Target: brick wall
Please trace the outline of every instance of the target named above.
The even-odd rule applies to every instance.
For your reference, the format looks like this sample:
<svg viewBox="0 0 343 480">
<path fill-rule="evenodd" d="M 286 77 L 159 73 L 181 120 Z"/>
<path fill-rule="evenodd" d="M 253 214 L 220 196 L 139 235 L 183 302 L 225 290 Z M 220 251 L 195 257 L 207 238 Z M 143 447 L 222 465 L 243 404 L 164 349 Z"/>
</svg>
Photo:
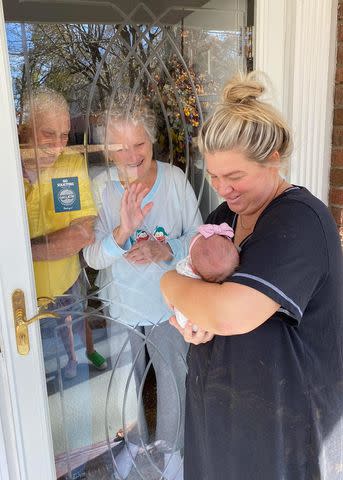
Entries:
<svg viewBox="0 0 343 480">
<path fill-rule="evenodd" d="M 330 194 L 329 201 L 330 207 L 336 221 L 340 234 L 342 246 L 343 246 L 343 0 L 339 0 L 338 9 L 337 42 L 337 62 L 335 84 L 334 117 L 332 144 L 331 169 L 330 174 Z"/>
</svg>

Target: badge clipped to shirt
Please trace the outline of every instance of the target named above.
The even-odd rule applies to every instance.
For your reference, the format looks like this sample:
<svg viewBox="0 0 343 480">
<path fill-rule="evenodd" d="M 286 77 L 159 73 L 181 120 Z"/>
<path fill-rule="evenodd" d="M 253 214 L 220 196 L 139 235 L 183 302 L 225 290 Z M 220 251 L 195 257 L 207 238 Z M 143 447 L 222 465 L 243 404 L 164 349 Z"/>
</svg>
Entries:
<svg viewBox="0 0 343 480">
<path fill-rule="evenodd" d="M 79 188 L 78 177 L 70 177 L 66 178 L 52 178 L 52 186 L 54 202 L 55 211 L 56 213 L 69 211 L 76 211 L 81 209 L 80 200 L 80 195 Z"/>
</svg>

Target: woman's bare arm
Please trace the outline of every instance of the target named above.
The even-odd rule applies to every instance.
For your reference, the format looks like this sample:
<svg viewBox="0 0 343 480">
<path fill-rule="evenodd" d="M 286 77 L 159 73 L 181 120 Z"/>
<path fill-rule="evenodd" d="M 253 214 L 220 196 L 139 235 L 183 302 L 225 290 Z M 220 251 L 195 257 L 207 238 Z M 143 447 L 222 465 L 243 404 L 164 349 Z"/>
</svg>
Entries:
<svg viewBox="0 0 343 480">
<path fill-rule="evenodd" d="M 168 303 L 172 305 L 183 313 L 190 321 L 204 330 L 217 335 L 234 335 L 248 333 L 264 323 L 271 315 L 277 311 L 280 305 L 264 294 L 250 287 L 234 283 L 226 282 L 222 284 L 210 283 L 180 275 L 175 271 L 169 271 L 161 278 L 161 289 Z"/>
</svg>

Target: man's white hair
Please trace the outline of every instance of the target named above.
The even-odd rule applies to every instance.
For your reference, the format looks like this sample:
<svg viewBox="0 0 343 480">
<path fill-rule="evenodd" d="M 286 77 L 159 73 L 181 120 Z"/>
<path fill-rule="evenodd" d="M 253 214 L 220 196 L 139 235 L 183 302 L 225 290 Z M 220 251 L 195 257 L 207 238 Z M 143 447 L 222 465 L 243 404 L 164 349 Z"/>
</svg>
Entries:
<svg viewBox="0 0 343 480">
<path fill-rule="evenodd" d="M 23 110 L 25 123 L 30 124 L 32 120 L 32 117 L 36 117 L 42 113 L 51 112 L 57 112 L 59 115 L 61 112 L 69 114 L 69 108 L 68 104 L 66 100 L 62 94 L 51 89 L 46 88 L 42 88 L 33 92 L 31 97 L 26 98 L 24 104 L 24 108 Z"/>
</svg>

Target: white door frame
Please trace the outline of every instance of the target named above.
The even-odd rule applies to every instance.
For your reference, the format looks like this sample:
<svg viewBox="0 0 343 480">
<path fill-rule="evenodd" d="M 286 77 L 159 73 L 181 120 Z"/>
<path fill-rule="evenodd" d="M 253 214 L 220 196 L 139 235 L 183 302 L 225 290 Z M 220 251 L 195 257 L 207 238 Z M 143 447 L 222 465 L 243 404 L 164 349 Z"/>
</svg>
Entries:
<svg viewBox="0 0 343 480">
<path fill-rule="evenodd" d="M 0 408 L 1 432 L 4 438 L 0 438 L 0 452 L 6 452 L 6 459 L 1 458 L 1 471 L 11 479 L 22 480 L 32 480 L 38 478 L 34 470 L 38 466 L 41 479 L 51 480 L 55 478 L 52 450 L 52 440 L 49 421 L 44 369 L 38 325 L 30 325 L 31 352 L 26 357 L 20 356 L 17 352 L 12 312 L 11 297 L 14 290 L 19 288 L 24 291 L 26 299 L 26 311 L 29 318 L 35 314 L 35 289 L 32 268 L 30 242 L 26 217 L 25 200 L 21 175 L 21 169 L 8 55 L 6 44 L 2 4 L 0 0 L 0 138 L 1 150 L 0 173 L 0 217 L 1 221 L 0 274 L 0 347 L 1 351 L 0 372 Z M 34 385 L 34 395 L 25 395 L 31 390 Z M 19 402 L 19 398 L 26 400 Z"/>
<path fill-rule="evenodd" d="M 25 292 L 28 317 L 35 314 L 35 292 L 31 261 L 31 255 L 23 189 L 8 57 L 6 46 L 2 5 L 0 0 L 0 137 L 2 159 L 0 163 L 0 216 L 1 220 L 0 273 L 0 479 L 31 480 L 35 479 L 54 480 L 55 476 L 51 435 L 38 325 L 30 325 L 30 338 L 32 349 L 28 356 L 22 357 L 17 354 L 11 309 L 11 294 L 18 287 Z M 277 98 L 280 106 L 293 128 L 296 140 L 290 181 L 307 186 L 319 197 L 327 202 L 332 120 L 337 4 L 337 0 L 256 0 L 256 66 L 268 74 L 279 94 Z M 31 385 L 35 385 L 34 401 L 19 402 L 17 398 L 23 398 Z M 8 231 L 7 225 L 15 227 L 16 235 Z M 35 473 L 39 465 L 39 479 Z"/>
<path fill-rule="evenodd" d="M 290 164 L 290 182 L 305 186 L 323 201 L 328 202 L 331 155 L 331 142 L 333 118 L 334 81 L 335 77 L 336 61 L 337 0 L 256 0 L 256 68 L 268 73 L 277 93 L 277 102 L 292 128 L 294 136 L 294 151 Z"/>
</svg>

